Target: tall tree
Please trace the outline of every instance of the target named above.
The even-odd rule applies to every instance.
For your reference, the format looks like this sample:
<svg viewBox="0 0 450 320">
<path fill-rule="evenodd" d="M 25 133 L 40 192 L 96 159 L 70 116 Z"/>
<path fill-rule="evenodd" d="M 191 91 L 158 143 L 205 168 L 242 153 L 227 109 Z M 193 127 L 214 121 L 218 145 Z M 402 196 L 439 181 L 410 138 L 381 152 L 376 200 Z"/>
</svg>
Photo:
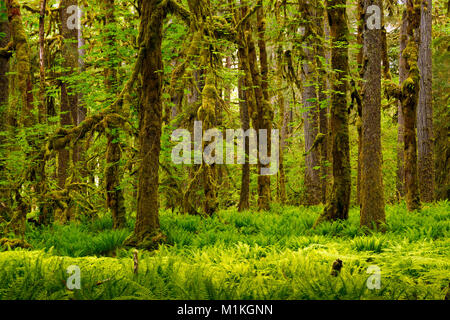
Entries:
<svg viewBox="0 0 450 320">
<path fill-rule="evenodd" d="M 9 96 L 9 80 L 7 74 L 9 71 L 9 61 L 11 53 L 7 51 L 0 54 L 0 131 L 5 132 L 8 126 Z M 0 37 L 0 48 L 6 48 L 10 40 L 10 34 L 8 18 L 5 1 L 4 0 L 0 2 L 0 33 L 4 35 Z M 2 216 L 5 217 L 7 208 L 9 207 L 8 200 L 10 198 L 9 193 L 9 189 L 7 185 L 0 185 L 0 220 L 2 220 Z M 0 138 L 0 152 L 2 157 L 6 155 L 6 151 L 3 145 L 5 141 L 3 135 Z M 0 179 L 5 181 L 5 173 L 4 162 L 0 161 Z"/>
<path fill-rule="evenodd" d="M 319 131 L 323 139 L 320 146 L 321 164 L 322 203 L 326 203 L 328 195 L 329 183 L 329 179 L 331 175 L 329 163 L 330 163 L 329 140 L 329 101 L 327 93 L 327 58 L 326 56 L 327 52 L 325 30 L 327 26 L 326 25 L 324 2 L 321 0 L 316 0 L 316 21 L 315 28 L 318 41 L 316 41 L 316 55 L 317 65 L 318 87 L 319 122 Z"/>
<path fill-rule="evenodd" d="M 434 150 L 433 125 L 432 86 L 432 50 L 431 46 L 432 28 L 432 0 L 423 0 L 421 7 L 420 40 L 419 55 L 418 61 L 420 72 L 420 88 L 417 115 L 418 162 L 418 178 L 420 182 L 420 194 L 422 202 L 434 202 L 435 186 Z"/>
<path fill-rule="evenodd" d="M 239 69 L 243 74 L 240 77 L 238 81 L 239 106 L 240 110 L 241 125 L 244 132 L 250 129 L 249 106 L 249 100 L 247 96 L 250 94 L 249 86 L 246 80 L 247 65 L 244 63 L 247 56 L 247 52 L 245 44 L 245 39 L 244 30 L 248 30 L 248 22 L 244 22 L 244 24 L 238 33 L 237 38 L 238 47 Z M 240 198 L 238 206 L 238 210 L 241 211 L 249 209 L 250 205 L 249 201 L 250 199 L 250 173 L 249 152 L 250 154 L 249 145 L 249 138 L 245 137 L 245 148 L 244 152 L 245 156 L 245 162 L 242 166 L 242 168 Z M 240 19 L 244 17 L 247 12 L 247 6 L 242 6 L 237 12 Z"/>
<path fill-rule="evenodd" d="M 269 83 L 268 74 L 269 73 L 267 52 L 265 34 L 266 36 L 266 18 L 262 0 L 259 0 L 257 6 L 256 12 L 257 18 L 258 44 L 259 49 L 260 75 L 256 68 L 256 56 L 253 54 L 249 54 L 251 55 L 253 62 L 251 66 L 254 80 L 254 85 L 260 86 L 261 90 L 256 90 L 256 96 L 258 108 L 257 117 L 254 118 L 256 124 L 255 129 L 261 130 L 266 130 L 267 134 L 267 153 L 270 157 L 272 150 L 271 136 L 273 116 L 273 111 L 269 101 L 269 92 L 268 87 Z M 269 210 L 271 199 L 270 176 L 261 174 L 261 168 L 266 167 L 270 167 L 270 164 L 264 166 L 261 162 L 261 157 L 259 157 L 258 166 L 259 173 L 258 178 L 258 206 L 259 210 Z M 252 52 L 249 48 L 250 53 Z"/>
<path fill-rule="evenodd" d="M 63 45 L 61 50 L 63 59 L 62 65 L 64 78 L 61 82 L 61 94 L 60 123 L 61 127 L 74 126 L 78 125 L 78 96 L 73 88 L 73 83 L 68 79 L 77 72 L 78 64 L 78 28 L 77 21 L 78 17 L 74 17 L 74 14 L 78 14 L 78 0 L 61 0 L 60 7 L 60 32 L 63 39 Z M 58 185 L 61 189 L 65 189 L 66 181 L 69 177 L 69 173 L 70 167 L 75 165 L 78 159 L 77 148 L 73 148 L 72 152 L 67 148 L 59 151 L 58 160 Z M 73 213 L 70 209 L 68 212 L 69 216 L 56 217 L 58 221 L 63 222 L 70 218 Z"/>
<path fill-rule="evenodd" d="M 151 248 L 161 239 L 159 219 L 159 203 L 158 199 L 160 142 L 162 122 L 162 103 L 161 99 L 162 85 L 162 74 L 163 66 L 161 49 L 163 21 L 166 14 L 166 7 L 158 0 L 140 1 L 141 20 L 138 39 L 143 55 L 139 65 L 141 92 L 139 112 L 139 155 L 140 161 L 136 220 L 134 234 L 125 242 L 129 245 Z"/>
<path fill-rule="evenodd" d="M 31 53 L 26 32 L 25 31 L 21 14 L 20 6 L 17 0 L 7 0 L 6 4 L 9 22 L 11 40 L 8 44 L 7 48 L 3 48 L 2 51 L 7 51 L 10 49 L 14 49 L 16 55 L 17 83 L 18 90 L 20 94 L 21 105 L 22 107 L 19 125 L 25 128 L 31 128 L 36 122 L 34 115 L 34 98 L 32 90 L 31 65 Z M 17 202 L 17 209 L 11 220 L 10 225 L 16 235 L 23 237 L 25 232 L 25 226 L 26 216 L 31 206 L 23 201 L 19 188 L 16 191 L 15 198 Z M 28 137 L 28 143 L 34 147 L 34 141 Z M 36 180 L 35 171 L 30 176 L 31 180 Z"/>
<path fill-rule="evenodd" d="M 405 190 L 404 185 L 405 181 L 404 162 L 404 115 L 402 103 L 401 99 L 399 99 L 398 106 L 398 128 L 397 151 L 397 175 L 396 180 L 397 194 L 398 200 L 404 198 L 405 194 Z M 406 65 L 405 58 L 403 52 L 406 47 L 407 37 L 407 14 L 405 9 L 402 15 L 402 19 L 400 31 L 399 58 L 399 86 L 405 81 L 407 75 L 406 72 Z"/>
<path fill-rule="evenodd" d="M 314 31 L 316 22 L 315 17 L 316 13 L 314 1 L 300 1 L 300 10 L 307 19 L 304 28 L 303 54 L 304 60 L 301 73 L 303 86 L 302 95 L 303 107 L 306 111 L 303 113 L 304 125 L 305 147 L 306 154 L 305 161 L 305 175 L 306 203 L 309 205 L 318 205 L 321 201 L 321 196 L 320 161 L 320 148 L 314 147 L 314 143 L 319 131 L 319 115 L 317 85 L 316 68 L 316 43 L 318 39 Z"/>
<path fill-rule="evenodd" d="M 126 216 L 123 191 L 120 185 L 120 160 L 122 155 L 119 134 L 121 129 L 111 124 L 108 129 L 107 137 L 106 166 L 105 170 L 106 198 L 107 206 L 112 215 L 113 221 L 113 227 L 116 229 L 124 228 L 126 225 Z M 108 47 L 107 54 L 108 64 L 105 71 L 106 87 L 112 94 L 116 94 L 118 85 L 116 60 L 118 61 L 116 49 L 115 34 L 117 28 L 114 11 L 114 0 L 103 0 L 103 7 L 105 11 L 106 46 Z M 119 112 L 117 106 L 114 111 Z"/>
<path fill-rule="evenodd" d="M 405 151 L 404 156 L 406 203 L 409 211 L 420 209 L 420 201 L 418 181 L 417 162 L 417 149 L 416 128 L 417 108 L 420 83 L 420 77 L 418 63 L 418 59 L 420 39 L 420 27 L 421 11 L 420 0 L 406 0 L 407 24 L 407 43 L 403 53 L 405 60 L 405 68 L 407 76 L 401 87 L 401 97 L 405 124 L 404 129 L 404 137 L 405 141 L 404 148 Z"/>
<path fill-rule="evenodd" d="M 363 52 L 363 58 L 364 64 L 362 70 L 363 74 L 362 101 L 361 153 L 360 155 L 361 167 L 361 180 L 360 199 L 361 203 L 360 224 L 369 228 L 378 228 L 385 222 L 384 199 L 384 193 L 382 177 L 381 126 L 381 59 L 382 37 L 382 29 L 375 26 L 369 25 L 367 21 L 364 21 Z M 382 0 L 364 0 L 363 7 L 365 13 L 371 5 L 378 7 L 381 13 Z M 364 15 L 367 19 L 374 18 L 367 15 Z M 378 18 L 381 25 L 381 17 Z"/>
<path fill-rule="evenodd" d="M 322 221 L 331 220 L 347 219 L 348 215 L 350 202 L 351 182 L 349 139 L 347 98 L 348 82 L 346 78 L 348 75 L 348 31 L 346 9 L 346 0 L 328 0 L 326 4 L 332 44 L 331 55 L 331 66 L 333 70 L 331 105 L 331 119 L 330 124 L 332 152 L 333 174 L 333 185 L 329 201 L 323 213 L 318 219 L 315 224 L 316 225 Z"/>
</svg>

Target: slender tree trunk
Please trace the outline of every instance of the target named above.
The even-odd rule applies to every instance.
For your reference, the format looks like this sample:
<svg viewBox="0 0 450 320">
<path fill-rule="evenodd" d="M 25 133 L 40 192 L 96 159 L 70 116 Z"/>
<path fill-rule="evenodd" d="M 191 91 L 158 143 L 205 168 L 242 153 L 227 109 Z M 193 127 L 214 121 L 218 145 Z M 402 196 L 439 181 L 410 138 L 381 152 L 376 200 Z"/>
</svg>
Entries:
<svg viewBox="0 0 450 320">
<path fill-rule="evenodd" d="M 238 48 L 239 68 L 243 74 L 239 81 L 238 85 L 240 104 L 241 125 L 244 132 L 250 129 L 250 117 L 255 109 L 256 110 L 255 92 L 252 87 L 253 85 L 251 74 L 249 56 L 247 39 L 245 33 L 249 31 L 249 22 L 244 22 L 238 34 Z M 250 208 L 250 169 L 249 156 L 250 152 L 249 145 L 249 139 L 245 138 L 245 162 L 242 167 L 240 199 L 238 207 L 239 212 Z M 247 14 L 248 10 L 247 6 L 241 6 L 239 18 L 242 19 Z"/>
<path fill-rule="evenodd" d="M 327 87 L 327 71 L 325 61 L 326 61 L 325 42 L 325 22 L 324 15 L 325 13 L 323 5 L 321 1 L 316 1 L 316 8 L 317 12 L 316 14 L 317 34 L 318 40 L 316 44 L 316 58 L 318 70 L 318 94 L 319 116 L 319 129 L 320 133 L 323 137 L 323 140 L 320 146 L 321 164 L 321 185 L 322 191 L 321 200 L 324 205 L 326 203 L 328 194 L 328 180 L 331 175 L 329 168 L 329 139 L 328 110 L 329 106 L 327 94 L 326 95 Z"/>
<path fill-rule="evenodd" d="M 107 137 L 106 166 L 105 171 L 106 193 L 106 200 L 107 206 L 112 215 L 114 229 L 120 229 L 126 227 L 126 215 L 123 191 L 120 185 L 121 172 L 120 167 L 121 151 L 119 133 L 119 128 L 112 125 L 108 129 Z M 116 44 L 114 34 L 117 26 L 114 14 L 114 0 L 104 0 L 106 31 L 107 35 L 106 44 L 109 53 L 108 60 L 113 61 L 117 60 L 117 54 L 113 48 Z M 115 62 L 111 62 L 105 70 L 106 85 L 112 94 L 117 93 L 117 72 Z M 119 112 L 116 107 L 115 112 Z"/>
<path fill-rule="evenodd" d="M 39 103 L 39 123 L 44 123 L 47 115 L 47 112 L 45 104 L 46 101 L 45 82 L 46 77 L 45 72 L 45 46 L 44 48 L 45 42 L 44 35 L 46 6 L 47 0 L 41 0 L 40 5 L 39 30 L 39 56 L 40 76 L 40 80 Z"/>
<path fill-rule="evenodd" d="M 358 148 L 357 171 L 356 200 L 357 204 L 361 204 L 360 198 L 361 192 L 361 160 L 362 138 L 362 112 L 358 105 L 357 116 L 357 120 L 356 124 L 358 135 Z M 358 14 L 357 40 L 357 45 L 361 46 L 358 51 L 356 60 L 358 65 L 359 71 L 361 74 L 361 70 L 363 61 L 363 36 L 364 28 L 364 0 L 358 0 L 357 4 Z M 354 84 L 358 87 L 361 87 L 362 85 L 361 81 L 358 81 L 358 84 Z M 360 74 L 360 78 L 364 75 Z"/>
<path fill-rule="evenodd" d="M 434 144 L 433 129 L 433 117 L 432 94 L 432 53 L 431 49 L 432 23 L 432 0 L 426 0 L 422 2 L 421 15 L 420 34 L 421 38 L 419 52 L 420 86 L 419 98 L 417 114 L 418 161 L 418 174 L 421 200 L 426 203 L 433 202 L 435 197 L 435 175 L 433 145 Z"/>
<path fill-rule="evenodd" d="M 407 18 L 408 22 L 407 29 L 408 40 L 403 54 L 405 58 L 405 69 L 407 74 L 407 78 L 402 84 L 402 104 L 404 113 L 405 129 L 404 136 L 405 140 L 405 144 L 404 148 L 405 152 L 405 179 L 406 201 L 408 210 L 412 211 L 420 209 L 420 201 L 418 181 L 417 162 L 417 151 L 416 128 L 417 108 L 420 85 L 420 77 L 418 65 L 418 60 L 420 37 L 420 0 L 407 0 L 406 4 L 407 8 Z"/>
<path fill-rule="evenodd" d="M 367 28 L 367 24 L 364 22 L 363 51 L 363 56 L 364 66 L 363 70 L 362 107 L 362 115 L 361 164 L 361 184 L 360 197 L 361 203 L 360 224 L 371 229 L 381 227 L 385 222 L 384 199 L 384 194 L 382 176 L 381 127 L 381 58 L 382 30 L 376 28 L 371 30 Z M 364 0 L 364 13 L 370 5 L 375 5 L 381 8 L 382 4 L 382 0 Z"/>
<path fill-rule="evenodd" d="M 307 110 L 303 113 L 304 125 L 305 149 L 306 154 L 305 161 L 305 173 L 306 205 L 318 205 L 321 201 L 320 160 L 320 148 L 316 147 L 313 148 L 315 140 L 319 132 L 319 120 L 318 97 L 316 89 L 316 54 L 315 50 L 317 38 L 314 35 L 313 30 L 317 21 L 315 21 L 315 11 L 314 4 L 310 2 L 305 2 L 299 10 L 310 18 L 305 25 L 304 44 L 303 51 L 304 61 L 302 67 L 302 81 L 303 85 L 302 96 L 303 107 Z"/>
<path fill-rule="evenodd" d="M 160 1 L 156 0 L 150 0 L 141 2 L 141 21 L 139 35 L 139 43 L 145 46 L 146 52 L 140 68 L 140 72 L 142 89 L 139 114 L 139 142 L 140 150 L 139 155 L 140 161 L 136 220 L 134 234 L 125 242 L 130 245 L 148 248 L 153 248 L 162 236 L 159 229 L 159 203 L 158 199 L 160 142 L 162 121 L 162 103 L 161 99 L 162 85 L 162 74 L 159 70 L 163 70 L 162 54 L 161 50 L 163 21 L 165 16 L 164 8 L 159 5 Z"/>
<path fill-rule="evenodd" d="M 397 182 L 396 180 L 398 200 L 404 199 L 405 194 L 404 181 L 405 181 L 404 162 L 404 128 L 405 124 L 404 119 L 403 108 L 401 98 L 398 104 L 398 130 L 397 153 Z M 402 51 L 406 48 L 407 38 L 407 23 L 406 9 L 402 15 L 402 23 L 400 31 L 400 44 L 399 49 L 400 53 L 399 58 L 399 83 L 400 85 L 407 79 L 406 62 Z"/>
<path fill-rule="evenodd" d="M 285 204 L 287 200 L 286 187 L 286 178 L 284 164 L 284 154 L 286 150 L 286 143 L 289 120 L 289 99 L 286 99 L 284 90 L 280 90 L 284 85 L 282 72 L 283 68 L 282 62 L 283 60 L 283 50 L 281 44 L 278 49 L 277 55 L 278 75 L 278 86 L 280 91 L 278 95 L 278 101 L 280 112 L 280 123 L 279 127 L 280 133 L 279 165 L 279 170 L 278 177 L 279 175 L 278 192 L 279 200 L 281 204 Z"/>
<path fill-rule="evenodd" d="M 348 215 L 350 202 L 351 180 L 349 142 L 347 94 L 348 86 L 346 78 L 348 74 L 348 31 L 346 9 L 346 0 L 331 0 L 327 2 L 327 10 L 330 29 L 330 33 L 332 40 L 332 56 L 331 63 L 334 74 L 332 89 L 331 106 L 331 124 L 330 129 L 332 133 L 331 137 L 333 165 L 333 183 L 332 190 L 329 201 L 323 213 L 316 222 L 315 225 L 325 220 L 330 220 L 347 219 Z"/>
<path fill-rule="evenodd" d="M 77 72 L 78 64 L 78 33 L 77 26 L 72 25 L 69 21 L 72 12 L 67 8 L 78 5 L 78 0 L 62 0 L 60 5 L 61 35 L 64 41 L 62 49 L 63 62 L 62 65 L 65 70 L 63 75 L 67 78 Z M 62 81 L 61 86 L 61 108 L 60 125 L 63 127 L 77 125 L 78 112 L 78 96 L 70 86 L 69 81 Z M 65 189 L 66 181 L 69 176 L 70 165 L 74 166 L 77 159 L 76 149 L 74 148 L 71 159 L 71 153 L 68 149 L 60 150 L 58 158 L 58 184 L 61 189 Z M 59 217 L 60 222 L 64 222 L 66 218 L 71 218 L 69 217 Z"/>
<path fill-rule="evenodd" d="M 259 0 L 259 7 L 256 12 L 257 16 L 258 42 L 260 67 L 260 78 L 261 92 L 256 95 L 259 109 L 257 116 L 258 129 L 263 129 L 267 130 L 267 151 L 269 158 L 271 154 L 271 136 L 273 116 L 273 112 L 269 103 L 268 80 L 268 63 L 265 36 L 266 24 L 266 20 L 263 5 L 263 1 Z M 261 174 L 261 172 L 258 172 L 258 206 L 259 210 L 269 210 L 270 208 L 271 197 L 270 176 Z M 270 164 L 265 166 L 258 160 L 258 170 L 260 171 L 262 167 L 270 167 Z"/>
<path fill-rule="evenodd" d="M 246 139 L 245 144 L 244 157 L 245 155 L 245 162 L 242 166 L 241 184 L 240 197 L 238 208 L 239 211 L 243 211 L 249 209 L 250 185 L 250 166 L 248 156 L 249 158 L 249 139 Z M 250 129 L 250 121 L 248 111 L 248 107 L 247 103 L 246 92 L 248 87 L 245 83 L 245 78 L 241 77 L 238 84 L 239 96 L 239 100 L 241 123 L 242 128 L 245 132 Z M 238 55 L 241 57 L 245 54 L 241 52 L 246 50 L 240 47 L 239 49 L 241 53 Z M 241 61 L 240 64 L 240 70 L 245 72 Z"/>
</svg>

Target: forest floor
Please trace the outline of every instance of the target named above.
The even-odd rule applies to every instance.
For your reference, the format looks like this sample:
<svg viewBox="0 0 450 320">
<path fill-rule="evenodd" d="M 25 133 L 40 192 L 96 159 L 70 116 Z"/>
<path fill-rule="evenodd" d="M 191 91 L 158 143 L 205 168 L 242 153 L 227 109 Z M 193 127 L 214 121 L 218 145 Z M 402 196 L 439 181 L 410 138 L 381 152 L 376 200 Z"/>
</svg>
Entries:
<svg viewBox="0 0 450 320">
<path fill-rule="evenodd" d="M 268 213 L 249 212 L 239 213 L 234 209 L 225 210 L 208 219 L 165 212 L 161 212 L 161 228 L 167 236 L 167 243 L 152 252 L 139 251 L 138 274 L 133 273 L 133 249 L 122 248 L 121 244 L 132 231 L 133 221 L 129 222 L 128 229 L 114 231 L 110 217 L 106 216 L 90 221 L 46 228 L 27 227 L 27 240 L 34 248 L 30 250 L 19 249 L 0 252 L 0 299 L 264 299 L 445 299 L 450 281 L 450 202 L 441 202 L 423 207 L 421 212 L 408 213 L 404 205 L 386 206 L 387 232 L 366 234 L 359 227 L 359 209 L 351 209 L 349 221 L 322 224 L 313 230 L 312 225 L 321 211 L 322 207 L 275 207 Z M 66 283 L 68 277 L 67 268 L 73 265 L 80 267 L 81 290 L 67 290 Z M 335 277 L 330 274 L 332 265 L 337 258 L 343 261 L 342 271 Z M 376 285 L 377 275 L 374 271 L 379 270 L 380 287 L 369 289 L 368 282 Z"/>
</svg>

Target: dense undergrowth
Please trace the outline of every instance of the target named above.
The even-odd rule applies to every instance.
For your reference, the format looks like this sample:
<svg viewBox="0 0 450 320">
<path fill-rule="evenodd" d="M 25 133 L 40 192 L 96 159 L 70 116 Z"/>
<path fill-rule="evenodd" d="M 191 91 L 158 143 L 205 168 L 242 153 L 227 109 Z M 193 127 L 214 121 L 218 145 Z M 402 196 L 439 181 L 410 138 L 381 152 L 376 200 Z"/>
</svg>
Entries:
<svg viewBox="0 0 450 320">
<path fill-rule="evenodd" d="M 32 250 L 19 249 L 0 252 L 0 299 L 443 299 L 447 293 L 450 280 L 450 203 L 442 202 L 422 208 L 421 212 L 408 213 L 404 205 L 387 206 L 387 233 L 372 233 L 359 228 L 359 210 L 351 209 L 349 221 L 322 224 L 313 230 L 312 226 L 322 208 L 273 207 L 271 211 L 262 213 L 249 212 L 239 213 L 234 210 L 222 211 L 210 219 L 167 212 L 161 212 L 161 227 L 167 238 L 167 242 L 154 252 L 139 251 L 139 274 L 133 274 L 132 249 L 122 248 L 122 243 L 134 228 L 131 221 L 127 230 L 112 231 L 112 220 L 107 216 L 81 223 L 43 228 L 28 226 L 27 241 L 33 246 Z M 66 288 L 67 268 L 72 264 L 81 268 L 81 290 L 70 291 Z M 367 267 L 376 265 L 381 269 L 381 288 L 369 290 L 366 283 L 369 276 Z M 344 262 L 342 270 L 338 277 L 330 276 L 331 264 L 338 258 Z"/>
</svg>

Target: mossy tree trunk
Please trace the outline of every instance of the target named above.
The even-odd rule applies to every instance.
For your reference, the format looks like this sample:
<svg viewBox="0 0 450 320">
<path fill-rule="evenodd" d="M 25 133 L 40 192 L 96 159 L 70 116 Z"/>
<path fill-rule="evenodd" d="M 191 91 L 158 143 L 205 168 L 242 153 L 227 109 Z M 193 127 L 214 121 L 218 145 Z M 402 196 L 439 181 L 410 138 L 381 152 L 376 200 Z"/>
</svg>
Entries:
<svg viewBox="0 0 450 320">
<path fill-rule="evenodd" d="M 199 73 L 200 79 L 201 103 L 197 111 L 197 119 L 202 122 L 202 129 L 203 133 L 208 130 L 216 127 L 217 121 L 217 117 L 216 110 L 218 93 L 216 87 L 215 70 L 219 64 L 213 52 L 215 47 L 214 40 L 214 33 L 211 28 L 210 16 L 211 8 L 211 4 L 209 0 L 188 0 L 190 10 L 193 16 L 192 24 L 195 30 L 201 37 L 200 39 L 199 58 L 198 62 L 200 71 Z M 203 159 L 203 164 L 199 167 L 195 176 L 201 177 L 201 184 L 202 182 L 205 197 L 203 203 L 203 213 L 210 217 L 217 209 L 218 203 L 217 199 L 218 183 L 218 167 L 216 163 L 207 163 L 206 159 Z M 203 142 L 202 151 L 206 144 Z"/>
<path fill-rule="evenodd" d="M 364 20 L 363 53 L 363 58 L 364 64 L 363 71 L 362 104 L 361 149 L 360 157 L 361 165 L 361 175 L 360 204 L 361 208 L 360 217 L 360 224 L 371 229 L 379 229 L 385 222 L 384 199 L 384 193 L 382 177 L 381 126 L 381 61 L 382 29 L 368 29 Z M 381 8 L 382 5 L 381 0 L 364 0 L 363 5 L 364 13 L 369 6 L 375 5 Z"/>
<path fill-rule="evenodd" d="M 63 39 L 62 54 L 63 60 L 62 65 L 64 69 L 63 75 L 66 77 L 61 83 L 61 96 L 60 119 L 60 125 L 63 127 L 72 126 L 76 126 L 78 122 L 78 96 L 72 87 L 73 85 L 67 78 L 73 76 L 77 72 L 78 66 L 78 33 L 77 26 L 74 26 L 69 23 L 70 15 L 68 11 L 68 7 L 78 5 L 78 0 L 62 0 L 60 6 L 60 32 Z M 58 158 L 58 184 L 59 188 L 64 190 L 69 180 L 74 181 L 75 169 L 74 167 L 78 159 L 78 148 L 75 147 L 70 150 L 67 148 L 59 151 Z M 55 218 L 58 222 L 63 223 L 73 218 L 74 211 L 72 209 L 65 211 L 67 214 L 58 214 Z"/>
<path fill-rule="evenodd" d="M 412 211 L 420 209 L 420 200 L 418 180 L 417 161 L 417 149 L 416 128 L 417 108 L 420 85 L 420 77 L 418 64 L 418 60 L 420 37 L 420 17 L 421 9 L 420 0 L 407 0 L 406 5 L 408 26 L 407 24 L 407 34 L 408 38 L 406 47 L 403 51 L 403 55 L 405 59 L 405 68 L 407 76 L 401 87 L 401 94 L 405 125 L 404 137 L 405 141 L 404 150 L 405 162 L 404 160 L 405 174 L 405 180 L 406 202 L 408 210 Z"/>
<path fill-rule="evenodd" d="M 435 198 L 435 176 L 433 144 L 434 144 L 433 125 L 432 85 L 432 52 L 431 48 L 432 26 L 432 0 L 424 0 L 421 6 L 421 15 L 420 34 L 421 38 L 419 52 L 420 86 L 417 121 L 418 155 L 418 176 L 420 183 L 420 192 L 421 200 L 426 203 L 433 202 Z"/>
<path fill-rule="evenodd" d="M 20 120 L 19 125 L 25 128 L 30 128 L 36 123 L 36 119 L 34 115 L 34 99 L 32 90 L 31 67 L 31 52 L 28 43 L 28 38 L 24 28 L 19 4 L 17 0 L 7 0 L 6 4 L 7 8 L 11 38 L 10 47 L 14 49 L 16 54 L 17 84 L 18 90 L 20 93 L 22 109 L 20 115 Z M 31 206 L 25 203 L 20 194 L 20 190 L 16 190 L 15 198 L 18 206 L 10 222 L 10 226 L 12 230 L 17 236 L 24 237 L 25 230 L 26 216 Z M 34 183 L 37 179 L 35 170 L 29 174 Z M 33 146 L 34 142 L 32 139 L 28 139 L 28 143 Z"/>
<path fill-rule="evenodd" d="M 7 73 L 9 72 L 9 64 L 10 54 L 5 52 L 5 55 L 0 55 L 0 131 L 3 132 L 7 131 L 9 114 L 8 116 L 9 105 L 8 103 L 9 95 L 9 81 Z M 11 205 L 10 202 L 10 188 L 5 184 L 0 185 L 0 220 L 9 220 L 8 211 Z M 0 33 L 5 34 L 0 39 L 0 48 L 6 48 L 10 40 L 10 31 L 7 16 L 7 11 L 1 12 L 2 16 L 0 19 Z M 0 138 L 0 149 L 2 160 L 8 151 L 6 149 L 4 145 L 5 140 L 2 134 Z M 5 164 L 4 161 L 0 161 L 0 180 L 6 180 Z M 0 8 L 6 8 L 5 1 L 2 1 Z"/>
<path fill-rule="evenodd" d="M 329 201 L 323 213 L 318 219 L 315 224 L 316 225 L 322 221 L 331 220 L 339 220 L 348 219 L 348 215 L 350 202 L 351 182 L 349 143 L 348 114 L 347 97 L 348 83 L 346 78 L 348 75 L 348 31 L 346 9 L 346 0 L 328 0 L 326 6 L 330 30 L 330 34 L 332 41 L 331 64 L 334 75 L 332 81 L 331 112 L 331 119 L 330 123 L 332 152 L 333 174 L 333 183 Z"/>
<path fill-rule="evenodd" d="M 159 203 L 158 199 L 160 142 L 162 122 L 162 103 L 161 99 L 162 87 L 162 73 L 163 67 L 161 47 L 163 22 L 165 15 L 165 9 L 158 0 L 141 1 L 141 21 L 139 33 L 139 44 L 145 48 L 145 53 L 140 68 L 140 83 L 142 90 L 140 99 L 139 122 L 139 157 L 140 161 L 136 220 L 134 233 L 127 239 L 126 244 L 139 247 L 152 248 L 161 238 L 159 219 Z"/>
<path fill-rule="evenodd" d="M 111 213 L 113 220 L 113 225 L 114 229 L 126 228 L 126 215 L 123 191 L 120 185 L 120 179 L 122 175 L 120 165 L 121 155 L 122 157 L 120 138 L 120 128 L 110 125 L 107 131 L 107 140 L 106 163 L 105 173 L 106 195 L 106 200 L 107 206 Z M 116 94 L 118 83 L 116 66 L 117 56 L 115 38 L 116 22 L 114 12 L 114 0 L 103 0 L 103 6 L 105 13 L 105 31 L 107 35 L 105 40 L 105 44 L 108 49 L 108 65 L 105 71 L 106 86 L 111 94 Z M 112 112 L 119 113 L 117 106 Z"/>
</svg>

